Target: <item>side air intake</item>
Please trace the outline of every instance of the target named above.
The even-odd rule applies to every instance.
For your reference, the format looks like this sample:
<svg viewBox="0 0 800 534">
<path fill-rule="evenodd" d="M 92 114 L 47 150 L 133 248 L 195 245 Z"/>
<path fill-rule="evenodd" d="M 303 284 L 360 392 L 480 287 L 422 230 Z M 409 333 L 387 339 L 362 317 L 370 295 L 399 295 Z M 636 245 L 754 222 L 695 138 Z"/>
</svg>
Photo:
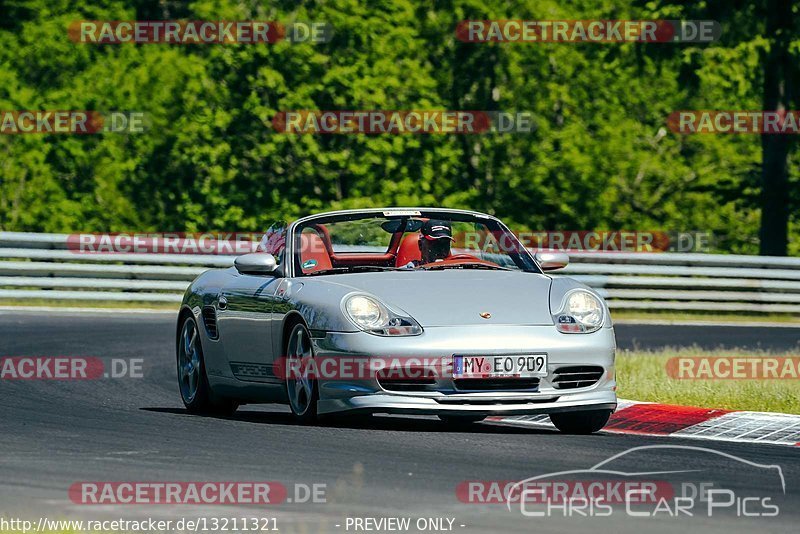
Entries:
<svg viewBox="0 0 800 534">
<path fill-rule="evenodd" d="M 218 339 L 218 334 L 216 312 L 215 308 L 212 306 L 204 306 L 202 310 L 202 314 L 203 320 L 207 333 L 210 338 L 215 340 Z"/>
<path fill-rule="evenodd" d="M 569 367 L 562 367 L 556 370 L 554 374 L 554 378 L 551 382 L 555 389 L 573 389 L 591 386 L 598 382 L 602 376 L 604 371 L 603 367 L 595 366 L 573 366 Z"/>
</svg>

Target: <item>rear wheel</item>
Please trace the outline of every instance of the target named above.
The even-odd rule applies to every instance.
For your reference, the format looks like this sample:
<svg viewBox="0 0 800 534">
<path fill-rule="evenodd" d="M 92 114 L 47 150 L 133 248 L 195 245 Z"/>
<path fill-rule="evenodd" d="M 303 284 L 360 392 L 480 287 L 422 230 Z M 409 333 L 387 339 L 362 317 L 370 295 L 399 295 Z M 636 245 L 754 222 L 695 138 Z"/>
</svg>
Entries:
<svg viewBox="0 0 800 534">
<path fill-rule="evenodd" d="M 310 363 L 314 356 L 310 334 L 305 326 L 301 323 L 294 326 L 288 337 L 286 352 L 287 360 L 286 386 L 291 410 L 297 420 L 307 424 L 316 422 L 318 418 L 317 403 L 319 396 L 317 383 L 313 376 L 313 367 Z"/>
<path fill-rule="evenodd" d="M 469 415 L 438 415 L 439 419 L 446 423 L 456 425 L 463 425 L 476 423 L 484 420 L 487 416 Z"/>
<path fill-rule="evenodd" d="M 590 434 L 601 430 L 607 423 L 611 414 L 611 410 L 594 410 L 590 411 L 568 412 L 550 414 L 550 418 L 555 427 L 562 432 L 569 434 Z"/>
<path fill-rule="evenodd" d="M 190 413 L 203 414 L 230 415 L 238 408 L 238 402 L 214 394 L 208 382 L 198 328 L 193 316 L 187 316 L 184 321 L 177 342 L 177 371 L 179 388 L 184 405 Z"/>
</svg>

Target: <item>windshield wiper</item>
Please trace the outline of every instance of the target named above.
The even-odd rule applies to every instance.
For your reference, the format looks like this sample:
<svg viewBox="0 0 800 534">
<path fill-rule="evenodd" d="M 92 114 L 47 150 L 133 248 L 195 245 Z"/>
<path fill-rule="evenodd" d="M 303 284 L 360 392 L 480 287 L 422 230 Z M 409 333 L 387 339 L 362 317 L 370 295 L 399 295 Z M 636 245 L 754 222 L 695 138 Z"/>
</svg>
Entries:
<svg viewBox="0 0 800 534">
<path fill-rule="evenodd" d="M 434 265 L 419 268 L 423 270 L 442 270 L 450 268 L 470 269 L 499 270 L 510 271 L 511 269 L 506 267 L 490 265 L 479 263 L 461 263 L 451 264 L 445 263 L 441 265 Z"/>
<path fill-rule="evenodd" d="M 393 271 L 399 268 L 393 267 L 366 265 L 358 265 L 354 266 L 339 267 L 306 273 L 305 276 L 309 276 L 329 274 L 349 273 L 356 272 L 366 272 Z"/>
</svg>

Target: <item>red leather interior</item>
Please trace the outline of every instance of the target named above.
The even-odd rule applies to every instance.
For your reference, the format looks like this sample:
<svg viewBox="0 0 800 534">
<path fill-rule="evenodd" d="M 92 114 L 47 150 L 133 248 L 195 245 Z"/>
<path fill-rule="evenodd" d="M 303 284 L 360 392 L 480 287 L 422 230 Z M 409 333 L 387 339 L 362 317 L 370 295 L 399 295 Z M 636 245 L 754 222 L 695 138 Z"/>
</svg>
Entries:
<svg viewBox="0 0 800 534">
<path fill-rule="evenodd" d="M 397 267 L 402 267 L 412 261 L 421 261 L 421 254 L 418 242 L 420 237 L 420 233 L 412 233 L 405 236 L 404 237 L 398 249 L 395 265 Z"/>
<path fill-rule="evenodd" d="M 304 273 L 328 269 L 332 269 L 332 262 L 321 237 L 315 233 L 305 232 L 301 234 L 301 268 Z M 315 264 L 306 266 L 309 260 L 315 261 Z"/>
</svg>

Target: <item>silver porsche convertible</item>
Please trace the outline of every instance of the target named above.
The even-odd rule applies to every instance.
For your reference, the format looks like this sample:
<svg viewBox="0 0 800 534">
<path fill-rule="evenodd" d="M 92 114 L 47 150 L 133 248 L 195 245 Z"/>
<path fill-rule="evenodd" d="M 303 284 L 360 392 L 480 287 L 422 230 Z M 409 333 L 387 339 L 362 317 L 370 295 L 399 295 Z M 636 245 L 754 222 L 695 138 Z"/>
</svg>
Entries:
<svg viewBox="0 0 800 534">
<path fill-rule="evenodd" d="M 232 413 L 239 405 L 253 403 L 287 403 L 298 420 L 309 423 L 330 415 L 387 413 L 436 415 L 447 423 L 469 424 L 490 416 L 547 414 L 558 429 L 570 433 L 592 433 L 602 428 L 617 405 L 614 366 L 615 336 L 606 304 L 594 291 L 571 278 L 546 274 L 566 266 L 569 258 L 561 252 L 530 252 L 500 220 L 486 214 L 461 210 L 426 208 L 389 208 L 339 211 L 319 214 L 271 227 L 254 253 L 237 256 L 234 267 L 205 271 L 190 286 L 184 295 L 177 326 L 177 372 L 181 397 L 192 413 Z"/>
</svg>

